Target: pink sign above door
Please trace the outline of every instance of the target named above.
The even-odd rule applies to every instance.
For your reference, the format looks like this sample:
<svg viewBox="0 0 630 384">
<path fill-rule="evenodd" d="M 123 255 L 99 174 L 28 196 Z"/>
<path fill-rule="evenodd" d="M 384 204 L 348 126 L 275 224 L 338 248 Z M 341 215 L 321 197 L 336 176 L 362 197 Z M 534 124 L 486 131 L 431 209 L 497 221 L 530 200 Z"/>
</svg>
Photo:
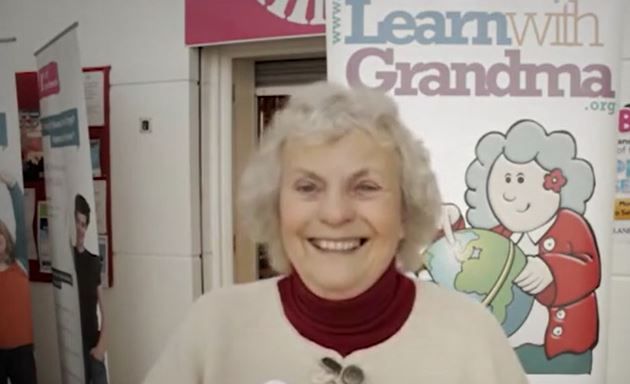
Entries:
<svg viewBox="0 0 630 384">
<path fill-rule="evenodd" d="M 325 31 L 325 15 L 324 8 L 325 0 L 186 0 L 185 19 L 186 45 L 211 45 L 256 40 L 314 35 L 323 35 Z"/>
</svg>

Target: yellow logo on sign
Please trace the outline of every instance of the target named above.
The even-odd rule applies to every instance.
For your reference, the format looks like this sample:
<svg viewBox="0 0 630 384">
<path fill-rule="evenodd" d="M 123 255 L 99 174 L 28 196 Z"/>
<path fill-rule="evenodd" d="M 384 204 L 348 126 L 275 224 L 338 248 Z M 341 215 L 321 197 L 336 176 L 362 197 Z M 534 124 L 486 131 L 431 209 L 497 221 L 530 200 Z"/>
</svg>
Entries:
<svg viewBox="0 0 630 384">
<path fill-rule="evenodd" d="M 615 220 L 630 220 L 630 198 L 625 198 L 627 199 L 616 199 L 615 204 Z"/>
</svg>

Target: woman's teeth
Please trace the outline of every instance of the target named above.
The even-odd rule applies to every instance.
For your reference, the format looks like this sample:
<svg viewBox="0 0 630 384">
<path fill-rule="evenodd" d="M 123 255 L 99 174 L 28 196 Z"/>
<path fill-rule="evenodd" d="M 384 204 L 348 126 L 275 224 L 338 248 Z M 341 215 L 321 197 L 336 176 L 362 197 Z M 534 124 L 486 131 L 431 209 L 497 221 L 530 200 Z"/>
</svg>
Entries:
<svg viewBox="0 0 630 384">
<path fill-rule="evenodd" d="M 313 245 L 317 248 L 324 251 L 334 251 L 339 252 L 352 251 L 358 248 L 362 245 L 361 238 L 356 239 L 338 240 L 314 239 L 310 240 Z"/>
</svg>

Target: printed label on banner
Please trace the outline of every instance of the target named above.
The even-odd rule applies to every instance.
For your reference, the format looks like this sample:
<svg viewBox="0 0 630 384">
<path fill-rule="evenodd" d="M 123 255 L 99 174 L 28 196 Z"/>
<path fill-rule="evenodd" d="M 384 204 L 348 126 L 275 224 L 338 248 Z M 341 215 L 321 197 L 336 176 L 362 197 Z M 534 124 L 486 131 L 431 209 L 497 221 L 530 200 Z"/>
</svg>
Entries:
<svg viewBox="0 0 630 384">
<path fill-rule="evenodd" d="M 58 71 L 58 67 L 57 62 L 53 61 L 41 68 L 38 73 L 39 83 L 39 90 L 40 98 L 44 98 L 51 95 L 58 94 L 60 91 L 60 85 Z"/>
<path fill-rule="evenodd" d="M 570 97 L 615 98 L 615 92 L 612 88 L 610 67 L 595 62 L 587 65 L 529 62 L 519 48 L 535 38 L 539 46 L 603 46 L 598 30 L 589 38 L 582 38 L 580 19 L 592 18 L 598 26 L 597 15 L 579 13 L 578 0 L 571 1 L 573 9 L 565 8 L 563 13 L 554 14 L 556 28 L 571 28 L 574 32 L 573 36 L 550 30 L 551 13 L 546 13 L 547 19 L 543 34 L 539 35 L 534 14 L 527 14 L 523 27 L 522 14 L 492 12 L 449 12 L 423 11 L 416 15 L 405 10 L 395 10 L 381 14 L 378 20 L 369 20 L 377 25 L 375 33 L 368 32 L 365 15 L 370 3 L 365 1 L 346 1 L 351 9 L 351 32 L 342 38 L 340 29 L 341 23 L 337 15 L 342 8 L 338 0 L 333 2 L 333 45 L 343 43 L 349 46 L 373 46 L 355 50 L 346 64 L 346 78 L 350 85 L 371 87 L 390 92 L 397 96 L 465 96 Z M 411 62 L 398 59 L 395 48 L 386 45 L 438 45 L 465 46 L 470 45 L 507 47 L 503 52 L 503 59 L 489 65 L 477 62 Z M 586 109 L 606 111 L 611 115 L 615 110 L 615 102 L 593 102 L 586 105 Z M 368 77 L 363 69 L 367 62 L 379 63 L 379 70 Z M 464 33 L 464 25 L 470 22 L 479 28 L 472 36 Z M 561 81 L 565 75 L 570 77 L 570 82 Z M 469 75 L 474 75 L 475 82 L 469 82 Z M 534 24 L 533 31 L 527 27 L 530 23 Z"/>
<path fill-rule="evenodd" d="M 630 158 L 628 158 L 628 151 L 630 148 L 630 140 L 626 139 L 620 139 L 618 143 L 619 147 L 618 151 L 619 157 L 617 160 L 617 186 L 616 190 L 617 194 L 630 194 Z"/>
<path fill-rule="evenodd" d="M 614 229 L 614 233 L 618 240 L 627 244 L 628 236 L 630 236 L 630 220 L 620 220 L 618 221 L 617 221 Z"/>
<path fill-rule="evenodd" d="M 615 219 L 618 220 L 630 220 L 630 198 L 626 198 L 628 199 L 617 199 L 615 203 Z"/>
<path fill-rule="evenodd" d="M 55 148 L 71 146 L 79 146 L 79 134 L 78 115 L 76 109 L 70 109 L 59 114 L 46 117 L 41 119 L 42 130 L 44 136 L 50 136 L 51 143 L 51 147 Z"/>
<path fill-rule="evenodd" d="M 620 109 L 619 118 L 619 132 L 622 133 L 630 133 L 630 104 L 629 104 L 624 107 L 625 108 Z"/>
<path fill-rule="evenodd" d="M 61 288 L 62 284 L 66 284 L 70 286 L 73 286 L 73 279 L 72 275 L 66 272 L 53 268 L 52 269 L 52 281 L 54 286 L 58 288 Z"/>
<path fill-rule="evenodd" d="M 619 110 L 617 151 L 616 169 L 617 173 L 616 188 L 616 195 L 614 215 L 615 223 L 614 230 L 615 240 L 626 242 L 630 239 L 630 141 L 630 104 L 625 104 L 625 106 Z"/>
<path fill-rule="evenodd" d="M 7 127 L 6 114 L 4 113 L 0 113 L 0 147 L 2 147 L 2 149 L 6 148 L 8 145 L 8 138 Z"/>
<path fill-rule="evenodd" d="M 618 198 L 623 198 L 630 197 L 630 104 L 629 104 L 619 110 L 618 130 L 617 151 L 617 161 L 616 163 L 617 179 L 616 193 Z M 615 217 L 618 217 L 616 209 L 615 213 Z"/>
</svg>

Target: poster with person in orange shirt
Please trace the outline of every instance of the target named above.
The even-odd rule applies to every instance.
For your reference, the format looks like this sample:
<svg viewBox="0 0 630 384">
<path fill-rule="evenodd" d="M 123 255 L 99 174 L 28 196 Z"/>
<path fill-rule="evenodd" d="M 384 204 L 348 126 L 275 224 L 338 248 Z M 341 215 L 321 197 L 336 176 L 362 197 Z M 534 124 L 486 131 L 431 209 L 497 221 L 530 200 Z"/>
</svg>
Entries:
<svg viewBox="0 0 630 384">
<path fill-rule="evenodd" d="M 8 378 L 13 383 L 35 383 L 35 364 L 33 354 L 33 336 L 27 253 L 26 250 L 23 193 L 17 182 L 9 176 L 0 172 L 0 183 L 9 191 L 14 219 L 14 236 L 10 231 L 8 225 L 0 218 L 0 293 L 0 314 L 0 378 L 0 382 L 5 383 Z"/>
<path fill-rule="evenodd" d="M 20 158 L 20 141 L 19 124 L 13 67 L 11 60 L 15 55 L 10 52 L 16 39 L 0 39 L 0 383 L 27 384 L 37 383 L 33 348 L 33 330 L 28 272 L 28 261 L 26 241 L 26 230 L 24 210 L 24 196 L 22 182 L 22 170 Z"/>
</svg>

